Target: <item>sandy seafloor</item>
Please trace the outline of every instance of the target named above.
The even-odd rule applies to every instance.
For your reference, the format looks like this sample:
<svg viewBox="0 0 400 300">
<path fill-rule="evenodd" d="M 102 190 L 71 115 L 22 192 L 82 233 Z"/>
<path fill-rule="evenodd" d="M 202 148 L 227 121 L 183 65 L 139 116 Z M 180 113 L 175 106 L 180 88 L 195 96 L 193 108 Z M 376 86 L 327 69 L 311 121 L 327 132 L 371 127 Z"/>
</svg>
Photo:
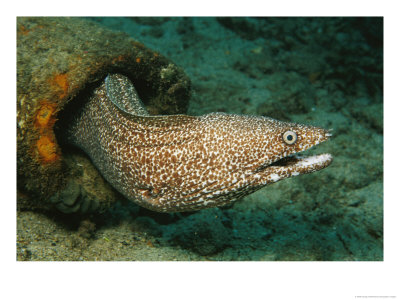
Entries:
<svg viewBox="0 0 400 300">
<path fill-rule="evenodd" d="M 125 201 L 119 202 L 106 214 L 82 220 L 67 215 L 22 211 L 17 213 L 17 260 L 257 260 L 300 260 L 349 261 L 383 260 L 383 20 L 379 18 L 91 18 L 115 31 L 124 31 L 147 46 L 167 56 L 184 69 L 192 82 L 193 92 L 187 114 L 198 115 L 218 111 L 233 113 L 259 115 L 334 129 L 331 140 L 307 151 L 312 154 L 329 152 L 335 157 L 330 167 L 318 172 L 284 180 L 266 187 L 228 207 L 208 209 L 192 213 L 165 214 L 152 212 Z"/>
</svg>

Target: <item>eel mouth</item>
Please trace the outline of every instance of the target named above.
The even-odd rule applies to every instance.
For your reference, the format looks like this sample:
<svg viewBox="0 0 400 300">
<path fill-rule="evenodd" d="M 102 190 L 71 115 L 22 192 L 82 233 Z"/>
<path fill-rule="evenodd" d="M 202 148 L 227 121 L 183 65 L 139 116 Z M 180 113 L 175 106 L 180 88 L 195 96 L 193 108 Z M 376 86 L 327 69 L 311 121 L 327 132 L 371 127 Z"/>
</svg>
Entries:
<svg viewBox="0 0 400 300">
<path fill-rule="evenodd" d="M 328 166 L 332 163 L 333 159 L 332 155 L 328 153 L 321 154 L 312 156 L 304 156 L 296 154 L 288 156 L 277 161 L 266 167 L 266 169 L 274 169 L 274 171 L 278 169 L 282 171 L 286 170 L 288 172 L 293 176 L 301 174 L 309 173 L 320 170 Z"/>
</svg>

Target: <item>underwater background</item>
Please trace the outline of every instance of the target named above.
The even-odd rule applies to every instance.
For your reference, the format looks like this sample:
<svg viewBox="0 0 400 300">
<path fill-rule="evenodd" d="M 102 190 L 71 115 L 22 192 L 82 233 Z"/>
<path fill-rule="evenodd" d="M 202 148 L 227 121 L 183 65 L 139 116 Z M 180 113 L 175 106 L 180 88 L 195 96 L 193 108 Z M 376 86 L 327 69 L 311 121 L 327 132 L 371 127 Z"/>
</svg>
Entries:
<svg viewBox="0 0 400 300">
<path fill-rule="evenodd" d="M 333 137 L 308 153 L 332 153 L 334 160 L 331 166 L 318 172 L 288 179 L 266 187 L 227 207 L 208 209 L 196 212 L 167 214 L 152 212 L 127 201 L 120 201 L 106 213 L 88 220 L 21 210 L 17 215 L 17 260 L 289 260 L 383 260 L 383 18 L 158 18 L 136 17 L 132 18 L 88 18 L 116 31 L 123 31 L 146 46 L 165 55 L 184 70 L 191 80 L 193 90 L 187 114 L 200 115 L 216 111 L 242 114 L 259 115 L 332 129 Z"/>
</svg>

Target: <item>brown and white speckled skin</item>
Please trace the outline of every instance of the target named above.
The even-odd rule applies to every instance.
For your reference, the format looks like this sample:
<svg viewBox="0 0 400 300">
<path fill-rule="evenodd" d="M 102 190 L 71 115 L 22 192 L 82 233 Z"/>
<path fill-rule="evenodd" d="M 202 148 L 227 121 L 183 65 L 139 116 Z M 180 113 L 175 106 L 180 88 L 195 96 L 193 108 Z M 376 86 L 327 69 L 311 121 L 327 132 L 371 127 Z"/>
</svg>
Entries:
<svg viewBox="0 0 400 300">
<path fill-rule="evenodd" d="M 69 130 L 70 141 L 84 150 L 89 156 L 108 182 L 129 199 L 148 209 L 165 212 L 188 211 L 223 205 L 239 199 L 269 184 L 286 178 L 319 170 L 329 165 L 333 159 L 330 154 L 301 158 L 289 155 L 303 151 L 328 139 L 330 135 L 325 129 L 298 124 L 282 122 L 267 117 L 213 113 L 198 117 L 185 115 L 159 116 L 133 115 L 115 106 L 108 96 L 104 81 L 81 111 Z M 289 129 L 297 134 L 297 141 L 291 145 L 284 142 L 283 135 Z M 122 75 L 113 75 L 117 79 L 123 78 Z"/>
</svg>

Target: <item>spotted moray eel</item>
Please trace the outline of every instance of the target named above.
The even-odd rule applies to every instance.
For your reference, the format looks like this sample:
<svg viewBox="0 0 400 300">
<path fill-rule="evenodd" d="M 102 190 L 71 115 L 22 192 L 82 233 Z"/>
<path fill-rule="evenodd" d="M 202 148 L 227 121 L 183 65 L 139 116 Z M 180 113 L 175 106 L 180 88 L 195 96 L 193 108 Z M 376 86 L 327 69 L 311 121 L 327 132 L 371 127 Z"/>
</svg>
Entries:
<svg viewBox="0 0 400 300">
<path fill-rule="evenodd" d="M 127 198 L 148 209 L 163 212 L 189 211 L 224 205 L 239 199 L 267 185 L 287 178 L 320 170 L 328 166 L 332 161 L 331 154 L 323 154 L 307 157 L 294 155 L 326 140 L 332 135 L 326 130 L 321 128 L 292 123 L 288 123 L 265 117 L 219 113 L 212 113 L 201 116 L 175 115 L 163 116 L 150 116 L 140 100 L 133 85 L 127 77 L 119 74 L 111 74 L 106 77 L 68 127 L 68 141 L 79 147 L 88 154 L 94 164 L 109 183 Z"/>
</svg>

